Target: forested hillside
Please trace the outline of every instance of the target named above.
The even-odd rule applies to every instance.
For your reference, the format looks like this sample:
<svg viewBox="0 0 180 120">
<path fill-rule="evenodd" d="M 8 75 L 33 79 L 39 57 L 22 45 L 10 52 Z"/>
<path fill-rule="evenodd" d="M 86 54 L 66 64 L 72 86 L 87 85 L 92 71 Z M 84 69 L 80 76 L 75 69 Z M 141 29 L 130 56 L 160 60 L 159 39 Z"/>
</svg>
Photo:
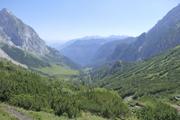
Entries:
<svg viewBox="0 0 180 120">
<path fill-rule="evenodd" d="M 121 63 L 118 67 L 115 63 L 114 68 L 107 68 L 105 76 L 102 76 L 101 73 L 104 74 L 104 72 L 98 72 L 99 74 L 94 73 L 95 76 L 94 80 L 101 86 L 119 91 L 120 94 L 124 97 L 128 96 L 129 95 L 134 95 L 134 97 L 140 97 L 144 95 L 164 96 L 172 98 L 180 93 L 180 80 L 179 82 L 180 74 L 180 48 L 178 45 L 177 47 L 171 50 L 166 53 L 154 57 L 148 60 L 146 60 L 142 62 L 130 63 L 128 66 L 126 62 L 126 64 L 121 62 Z M 117 68 L 117 71 L 113 71 L 111 70 L 116 70 Z"/>
<path fill-rule="evenodd" d="M 26 69 L 22 68 L 4 60 L 0 60 L 0 77 L 1 75 L 0 82 L 0 102 L 6 102 L 12 105 L 18 106 L 28 110 L 41 111 L 53 111 L 54 114 L 61 116 L 66 114 L 70 118 L 74 118 L 81 114 L 82 111 L 87 112 L 108 118 L 120 118 L 125 117 L 128 113 L 128 108 L 119 95 L 115 92 L 104 89 L 92 88 L 91 89 L 84 86 L 75 86 L 69 83 L 64 82 L 50 79 L 39 75 Z"/>
</svg>

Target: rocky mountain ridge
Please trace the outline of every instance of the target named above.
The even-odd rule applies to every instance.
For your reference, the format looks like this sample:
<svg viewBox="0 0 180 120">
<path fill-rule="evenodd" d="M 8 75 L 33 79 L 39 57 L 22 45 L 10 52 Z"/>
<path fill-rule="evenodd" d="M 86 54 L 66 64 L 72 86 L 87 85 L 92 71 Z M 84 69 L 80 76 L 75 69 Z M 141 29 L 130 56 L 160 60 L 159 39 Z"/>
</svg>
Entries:
<svg viewBox="0 0 180 120">
<path fill-rule="evenodd" d="M 69 59 L 64 56 L 56 50 L 51 48 L 50 47 L 46 45 L 45 41 L 43 41 L 35 31 L 33 28 L 28 25 L 26 25 L 23 21 L 18 18 L 11 12 L 5 8 L 0 11 L 0 39 L 1 57 L 7 58 L 12 61 L 12 60 L 20 64 L 23 64 L 28 66 L 29 67 L 34 67 L 49 66 L 53 64 L 57 64 L 63 66 L 69 67 L 71 68 L 75 68 L 76 64 L 75 64 Z"/>
</svg>

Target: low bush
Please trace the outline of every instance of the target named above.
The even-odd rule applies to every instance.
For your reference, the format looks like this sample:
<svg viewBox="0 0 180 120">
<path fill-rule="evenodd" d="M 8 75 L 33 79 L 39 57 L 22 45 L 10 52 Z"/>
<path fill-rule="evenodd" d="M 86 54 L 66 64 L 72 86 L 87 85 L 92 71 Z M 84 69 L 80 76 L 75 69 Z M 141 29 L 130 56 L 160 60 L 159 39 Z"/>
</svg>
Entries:
<svg viewBox="0 0 180 120">
<path fill-rule="evenodd" d="M 9 103 L 15 106 L 18 106 L 28 110 L 42 111 L 41 110 L 48 107 L 48 105 L 42 98 L 38 96 L 36 97 L 37 96 L 33 96 L 26 94 L 22 94 L 18 95 L 14 95 L 10 98 Z"/>
<path fill-rule="evenodd" d="M 126 116 L 128 112 L 128 108 L 123 102 L 120 96 L 115 92 L 106 90 L 107 89 L 94 89 L 83 92 L 79 95 L 80 105 L 81 109 L 85 111 L 89 111 L 98 115 L 100 115 L 107 118 L 113 118 L 117 117 L 119 118 L 124 117 Z"/>
<path fill-rule="evenodd" d="M 177 110 L 166 104 L 159 101 L 153 100 L 147 102 L 149 103 L 144 106 L 146 107 L 144 107 L 137 112 L 137 115 L 140 120 L 179 120 L 179 118 Z"/>
</svg>

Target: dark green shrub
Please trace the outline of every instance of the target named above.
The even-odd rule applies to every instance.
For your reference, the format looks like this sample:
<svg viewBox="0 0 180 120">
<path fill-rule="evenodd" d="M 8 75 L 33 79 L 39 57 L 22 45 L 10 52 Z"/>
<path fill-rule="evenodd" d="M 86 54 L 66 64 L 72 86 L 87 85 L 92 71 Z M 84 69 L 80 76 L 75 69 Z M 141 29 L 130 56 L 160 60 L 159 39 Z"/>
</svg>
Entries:
<svg viewBox="0 0 180 120">
<path fill-rule="evenodd" d="M 59 98 L 55 104 L 56 105 L 54 109 L 55 109 L 55 114 L 60 116 L 66 114 L 67 114 L 69 118 L 73 118 L 77 117 L 80 112 L 78 100 L 77 101 L 76 97 L 72 96 L 66 96 Z"/>
<path fill-rule="evenodd" d="M 21 107 L 28 110 L 32 110 L 39 111 L 43 109 L 41 108 L 45 108 L 48 107 L 48 104 L 45 104 L 45 100 L 44 102 L 43 99 L 41 97 L 37 97 L 26 94 L 21 94 L 19 95 L 13 95 L 10 100 L 9 103 L 13 105 Z"/>
<path fill-rule="evenodd" d="M 21 107 L 29 110 L 33 110 L 38 111 L 45 110 L 54 111 L 57 116 L 66 115 L 70 118 L 74 118 L 78 116 L 82 111 L 88 112 L 109 118 L 119 117 L 119 118 L 123 117 L 127 114 L 128 110 L 127 106 L 123 102 L 120 96 L 115 92 L 104 89 L 90 89 L 84 86 L 82 87 L 75 86 L 66 82 L 62 82 L 53 80 L 49 80 L 48 78 L 41 76 L 26 69 L 19 67 L 8 62 L 0 62 L 0 101 L 7 102 L 15 106 Z"/>
<path fill-rule="evenodd" d="M 80 106 L 82 110 L 91 112 L 108 118 L 112 118 L 119 117 L 119 118 L 124 117 L 126 116 L 128 112 L 128 108 L 123 102 L 120 96 L 115 92 L 106 90 L 107 89 L 93 89 L 95 90 L 90 90 L 84 93 L 81 93 L 79 97 L 80 102 Z"/>
<path fill-rule="evenodd" d="M 22 107 L 28 110 L 33 108 L 34 102 L 34 98 L 32 96 L 28 95 L 20 94 L 22 95 L 13 95 L 10 100 L 9 102 L 13 105 L 17 106 Z"/>
<path fill-rule="evenodd" d="M 144 107 L 144 108 L 138 111 L 138 114 L 137 114 L 140 120 L 179 120 L 178 114 L 176 110 L 177 109 L 175 109 L 168 105 L 160 102 L 156 102 L 158 103 L 152 103 L 154 104 L 153 106 L 149 106 L 149 105 Z"/>
</svg>

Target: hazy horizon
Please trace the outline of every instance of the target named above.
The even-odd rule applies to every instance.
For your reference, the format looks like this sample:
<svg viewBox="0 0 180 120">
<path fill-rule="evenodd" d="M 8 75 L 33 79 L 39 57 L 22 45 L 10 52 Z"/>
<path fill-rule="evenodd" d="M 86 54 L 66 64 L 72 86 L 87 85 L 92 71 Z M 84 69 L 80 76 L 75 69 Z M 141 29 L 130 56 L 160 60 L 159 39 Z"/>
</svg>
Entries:
<svg viewBox="0 0 180 120">
<path fill-rule="evenodd" d="M 14 14 L 21 19 L 27 24 L 33 27 L 40 36 L 44 40 L 49 43 L 61 42 L 86 36 L 103 36 L 101 37 L 115 35 L 138 36 L 140 34 L 147 31 L 151 28 L 170 10 L 174 7 L 177 6 L 180 0 L 153 0 L 149 1 L 139 0 L 134 1 L 126 0 L 110 0 L 112 1 L 106 0 L 90 0 L 92 1 L 84 0 L 75 0 L 77 1 L 69 0 L 60 0 L 62 1 L 54 0 L 52 3 L 47 0 L 39 0 L 37 1 L 33 0 L 29 1 L 17 0 L 12 1 L 8 0 L 2 0 L 0 5 L 0 9 L 5 8 L 9 9 Z"/>
</svg>

